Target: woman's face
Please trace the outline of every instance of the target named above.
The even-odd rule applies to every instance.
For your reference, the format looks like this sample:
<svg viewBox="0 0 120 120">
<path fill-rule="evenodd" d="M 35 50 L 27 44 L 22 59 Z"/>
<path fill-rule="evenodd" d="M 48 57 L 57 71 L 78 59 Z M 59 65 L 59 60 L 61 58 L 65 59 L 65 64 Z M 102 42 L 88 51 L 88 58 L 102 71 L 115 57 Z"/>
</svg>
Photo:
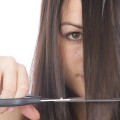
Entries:
<svg viewBox="0 0 120 120">
<path fill-rule="evenodd" d="M 61 30 L 60 41 L 62 56 L 63 63 L 67 80 L 66 81 L 67 86 L 76 94 L 79 96 L 84 97 L 85 97 L 85 93 L 84 78 L 83 61 L 83 38 L 82 33 L 83 35 L 82 24 L 82 4 L 80 0 L 64 0 L 64 2 L 62 8 L 62 13 Z"/>
</svg>

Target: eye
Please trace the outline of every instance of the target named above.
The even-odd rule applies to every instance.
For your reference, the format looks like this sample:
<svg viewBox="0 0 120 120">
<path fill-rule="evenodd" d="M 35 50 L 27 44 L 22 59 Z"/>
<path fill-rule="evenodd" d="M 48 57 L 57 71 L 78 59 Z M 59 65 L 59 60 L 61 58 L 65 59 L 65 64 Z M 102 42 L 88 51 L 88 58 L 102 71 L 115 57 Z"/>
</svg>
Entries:
<svg viewBox="0 0 120 120">
<path fill-rule="evenodd" d="M 65 36 L 67 39 L 75 41 L 81 40 L 83 38 L 83 34 L 80 32 L 70 32 L 72 33 L 67 33 Z"/>
</svg>

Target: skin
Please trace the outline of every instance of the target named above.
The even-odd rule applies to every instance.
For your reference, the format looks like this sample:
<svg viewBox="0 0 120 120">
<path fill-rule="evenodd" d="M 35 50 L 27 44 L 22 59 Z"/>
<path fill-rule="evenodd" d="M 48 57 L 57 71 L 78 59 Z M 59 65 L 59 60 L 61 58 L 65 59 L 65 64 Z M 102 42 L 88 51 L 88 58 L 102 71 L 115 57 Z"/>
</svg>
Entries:
<svg viewBox="0 0 120 120">
<path fill-rule="evenodd" d="M 64 66 L 67 79 L 66 83 L 72 91 L 74 91 L 78 96 L 85 97 L 84 77 L 83 66 L 83 38 L 82 33 L 83 35 L 82 24 L 82 6 L 80 0 L 69 0 L 68 4 L 66 0 L 65 1 L 63 5 L 62 12 L 61 32 L 61 36 L 60 40 L 61 44 L 62 57 Z M 77 26 L 73 26 L 76 25 L 81 26 L 79 29 Z M 72 22 L 72 26 L 71 24 Z"/>
<path fill-rule="evenodd" d="M 0 91 L 1 93 L 0 98 L 18 98 L 23 97 L 27 95 L 29 90 L 29 84 L 28 75 L 25 66 L 16 62 L 16 61 L 13 57 L 9 56 L 0 56 Z M 40 117 L 39 112 L 32 106 L 34 105 L 26 105 L 28 106 L 12 107 L 0 107 L 0 119 L 5 120 L 7 120 L 9 115 L 10 115 L 9 112 L 17 113 L 18 114 L 19 112 L 19 116 L 16 117 L 12 114 L 13 115 L 8 118 L 19 120 L 20 120 L 20 114 L 22 114 L 26 116 L 27 117 L 32 120 L 36 120 L 40 119 Z M 17 112 L 12 112 L 15 111 Z M 13 116 L 14 118 L 11 117 Z M 12 88 L 11 86 L 12 84 Z"/>
<path fill-rule="evenodd" d="M 69 88 L 78 96 L 85 98 L 85 87 L 83 63 L 83 40 L 82 17 L 82 4 L 80 0 L 65 0 L 63 4 L 62 11 L 61 10 L 62 16 L 61 27 L 60 42 L 62 57 L 66 78 L 67 78 L 66 83 Z M 76 114 L 78 118 L 84 120 L 85 118 L 85 104 L 79 103 L 75 103 L 73 106 L 75 110 Z"/>
</svg>

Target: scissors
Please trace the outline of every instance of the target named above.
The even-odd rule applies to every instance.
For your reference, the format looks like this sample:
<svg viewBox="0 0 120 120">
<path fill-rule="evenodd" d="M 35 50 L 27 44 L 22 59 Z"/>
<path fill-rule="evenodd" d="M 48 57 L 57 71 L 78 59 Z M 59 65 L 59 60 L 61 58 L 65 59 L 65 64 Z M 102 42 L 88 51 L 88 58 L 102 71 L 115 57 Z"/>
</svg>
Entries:
<svg viewBox="0 0 120 120">
<path fill-rule="evenodd" d="M 16 98 L 4 99 L 0 99 L 0 107 L 16 106 L 21 106 L 25 105 L 34 104 L 45 102 L 120 102 L 120 99 L 112 98 L 114 99 L 86 99 L 81 97 L 69 98 L 52 99 L 48 98 L 41 97 L 41 96 L 28 95 L 22 98 Z"/>
</svg>

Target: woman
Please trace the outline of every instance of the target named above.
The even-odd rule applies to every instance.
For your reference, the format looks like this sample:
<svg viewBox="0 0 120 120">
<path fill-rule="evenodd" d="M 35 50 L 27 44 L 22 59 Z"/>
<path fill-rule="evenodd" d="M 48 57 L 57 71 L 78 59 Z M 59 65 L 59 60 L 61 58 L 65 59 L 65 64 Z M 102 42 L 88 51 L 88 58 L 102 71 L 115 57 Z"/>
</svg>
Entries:
<svg viewBox="0 0 120 120">
<path fill-rule="evenodd" d="M 39 36 L 32 67 L 33 77 L 33 85 L 32 94 L 51 98 L 70 97 L 74 97 L 79 96 L 84 98 L 99 99 L 106 99 L 119 98 L 120 94 L 119 85 L 120 85 L 119 76 L 120 66 L 119 59 L 120 46 L 119 39 L 119 24 L 120 26 L 119 15 L 120 1 L 118 0 L 82 0 L 43 0 L 42 5 L 41 19 Z M 50 103 L 46 103 L 38 104 L 35 106 L 39 112 L 41 120 L 119 120 L 119 103 L 115 102 L 113 103 Z M 19 107 L 19 109 L 23 115 L 33 120 L 33 116 L 28 115 L 28 112 L 25 112 L 26 110 Z M 22 116 L 21 120 L 29 120 Z M 37 111 L 34 112 L 39 116 Z M 38 120 L 38 117 L 34 118 Z"/>
<path fill-rule="evenodd" d="M 119 63 L 119 44 L 119 25 L 120 21 L 119 20 L 120 16 L 119 15 L 120 1 L 116 0 L 81 0 L 49 0 L 43 0 L 42 6 L 41 23 L 39 37 L 36 49 L 35 57 L 33 67 L 33 81 L 34 79 L 33 88 L 33 94 L 51 98 L 70 97 L 74 96 L 75 97 L 77 96 L 94 99 L 99 98 L 107 99 L 118 98 L 120 94 L 119 85 L 120 85 L 119 78 L 119 70 L 120 72 Z M 41 116 L 41 120 L 86 120 L 84 119 L 93 120 L 119 120 L 119 103 L 93 103 L 89 104 L 77 103 L 70 104 L 60 103 L 47 103 L 36 105 L 36 106 Z"/>
</svg>

